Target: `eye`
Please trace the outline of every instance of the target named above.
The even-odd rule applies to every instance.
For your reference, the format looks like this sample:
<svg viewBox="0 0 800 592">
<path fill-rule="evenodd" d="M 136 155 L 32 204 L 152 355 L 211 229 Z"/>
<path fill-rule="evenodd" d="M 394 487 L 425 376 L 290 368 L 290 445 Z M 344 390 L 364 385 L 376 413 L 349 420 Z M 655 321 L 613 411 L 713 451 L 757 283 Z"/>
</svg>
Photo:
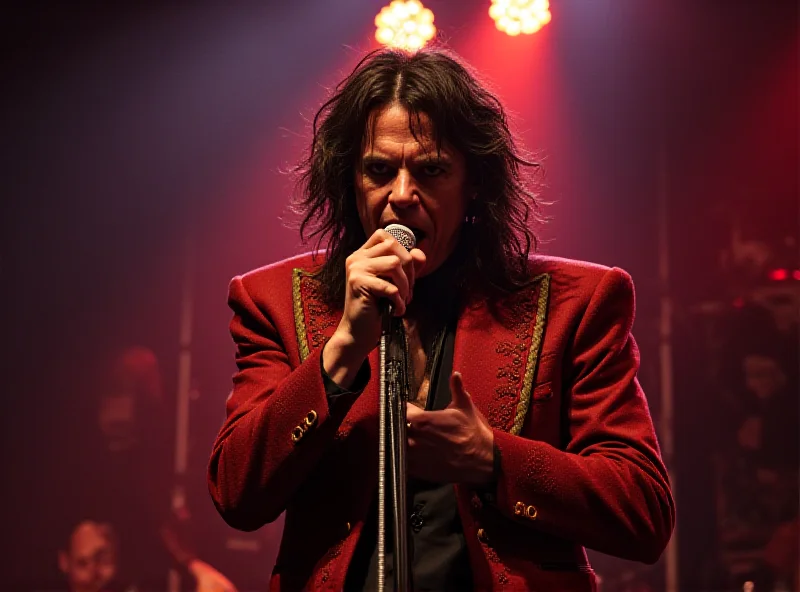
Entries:
<svg viewBox="0 0 800 592">
<path fill-rule="evenodd" d="M 385 176 L 389 174 L 391 170 L 387 164 L 379 162 L 370 162 L 365 167 L 366 171 L 371 175 L 376 176 Z"/>
<path fill-rule="evenodd" d="M 423 173 L 428 177 L 436 177 L 440 175 L 444 172 L 443 168 L 437 165 L 425 165 L 422 169 Z"/>
</svg>

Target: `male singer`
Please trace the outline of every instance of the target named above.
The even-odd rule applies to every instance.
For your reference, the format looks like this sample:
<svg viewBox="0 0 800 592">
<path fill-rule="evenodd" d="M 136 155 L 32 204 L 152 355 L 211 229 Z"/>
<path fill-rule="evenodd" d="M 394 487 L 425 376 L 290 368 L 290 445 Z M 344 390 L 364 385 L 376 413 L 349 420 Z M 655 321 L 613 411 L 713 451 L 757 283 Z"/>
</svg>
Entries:
<svg viewBox="0 0 800 592">
<path fill-rule="evenodd" d="M 583 547 L 634 560 L 655 563 L 668 542 L 674 524 L 674 503 L 644 395 L 636 378 L 640 355 L 630 332 L 635 313 L 632 279 L 623 270 L 532 254 L 537 241 L 530 228 L 539 207 L 524 174 L 534 166 L 514 143 L 502 106 L 465 65 L 443 50 L 381 50 L 370 53 L 339 86 L 317 115 L 309 155 L 299 166 L 301 191 L 296 207 L 304 215 L 301 234 L 310 228 L 326 248 L 320 253 L 279 262 L 232 279 L 229 296 L 238 370 L 227 406 L 228 417 L 215 442 L 209 466 L 209 490 L 222 517 L 236 529 L 255 530 L 286 512 L 285 529 L 271 583 L 271 590 L 367 590 L 376 588 L 377 562 L 378 402 L 381 301 L 389 301 L 402 321 L 408 384 L 408 510 L 414 590 L 595 590 L 595 580 Z M 412 228 L 418 243 L 409 253 L 383 229 L 393 222 Z M 391 555 L 385 559 L 391 577 Z"/>
</svg>

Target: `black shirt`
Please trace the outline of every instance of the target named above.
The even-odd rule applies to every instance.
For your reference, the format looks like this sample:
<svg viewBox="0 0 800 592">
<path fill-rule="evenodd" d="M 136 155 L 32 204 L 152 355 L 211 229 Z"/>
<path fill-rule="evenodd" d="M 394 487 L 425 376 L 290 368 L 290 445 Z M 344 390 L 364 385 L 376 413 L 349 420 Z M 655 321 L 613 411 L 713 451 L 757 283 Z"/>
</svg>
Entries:
<svg viewBox="0 0 800 592">
<path fill-rule="evenodd" d="M 467 590 L 472 588 L 472 577 L 463 529 L 458 512 L 453 484 L 433 483 L 409 478 L 407 485 L 408 497 L 411 576 L 414 590 L 423 591 Z M 350 565 L 345 584 L 345 590 L 375 590 L 377 586 L 377 496 L 373 500 L 367 520 Z M 455 321 L 447 325 L 444 336 L 430 354 L 434 359 L 430 377 L 430 392 L 426 406 L 426 410 L 442 410 L 451 402 L 449 377 L 453 369 L 453 350 L 455 335 Z M 340 395 L 350 392 L 339 387 L 325 372 L 323 367 L 322 374 L 330 405 Z M 391 546 L 387 545 L 385 560 L 386 590 L 393 590 L 393 566 Z M 388 515 L 385 522 L 387 526 L 386 541 L 392 541 L 392 521 Z M 357 387 L 363 388 L 364 373 L 360 372 L 356 382 Z"/>
</svg>

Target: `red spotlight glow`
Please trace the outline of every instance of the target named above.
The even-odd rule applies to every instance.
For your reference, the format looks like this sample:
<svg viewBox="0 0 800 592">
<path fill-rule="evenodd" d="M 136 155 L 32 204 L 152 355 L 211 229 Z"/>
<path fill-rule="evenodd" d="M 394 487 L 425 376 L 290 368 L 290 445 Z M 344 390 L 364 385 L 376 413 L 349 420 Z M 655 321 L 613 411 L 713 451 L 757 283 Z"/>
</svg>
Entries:
<svg viewBox="0 0 800 592">
<path fill-rule="evenodd" d="M 792 274 L 793 279 L 796 280 L 800 281 L 800 269 L 796 270 L 794 270 Z"/>
<path fill-rule="evenodd" d="M 535 33 L 550 21 L 552 17 L 549 8 L 549 0 L 492 0 L 492 5 L 489 10 L 489 14 L 495 22 L 497 28 L 512 36 Z"/>
<path fill-rule="evenodd" d="M 433 12 L 429 9 L 424 7 L 419 0 L 395 0 L 382 9 L 375 19 L 376 31 L 375 36 L 377 41 L 386 46 L 414 50 L 420 49 L 435 35 L 436 29 L 433 24 L 434 18 Z"/>
<path fill-rule="evenodd" d="M 789 275 L 788 270 L 784 269 L 774 269 L 769 272 L 769 279 L 775 281 L 783 281 L 788 279 Z"/>
</svg>

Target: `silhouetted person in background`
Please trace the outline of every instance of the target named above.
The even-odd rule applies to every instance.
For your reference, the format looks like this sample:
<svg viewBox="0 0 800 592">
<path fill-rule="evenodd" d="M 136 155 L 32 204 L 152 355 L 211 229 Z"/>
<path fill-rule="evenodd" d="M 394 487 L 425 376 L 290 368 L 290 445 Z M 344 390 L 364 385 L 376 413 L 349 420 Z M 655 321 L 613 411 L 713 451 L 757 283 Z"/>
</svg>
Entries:
<svg viewBox="0 0 800 592">
<path fill-rule="evenodd" d="M 738 587 L 746 580 L 754 582 L 756 589 L 794 589 L 797 566 L 797 543 L 792 541 L 792 533 L 797 533 L 798 467 L 797 379 L 792 367 L 798 351 L 763 307 L 751 306 L 732 319 L 727 343 L 729 370 L 726 374 L 728 383 L 719 404 L 724 411 L 716 440 L 718 531 L 723 572 L 712 585 Z"/>
<path fill-rule="evenodd" d="M 68 592 L 108 592 L 125 589 L 120 586 L 117 578 L 118 568 L 116 536 L 111 525 L 85 520 L 76 525 L 65 542 L 63 548 L 58 553 L 59 568 L 65 577 Z"/>
<path fill-rule="evenodd" d="M 183 581 L 195 581 L 197 592 L 235 592 L 235 586 L 213 567 L 197 558 L 189 543 L 187 510 L 180 508 L 173 510 L 170 495 L 173 478 L 174 440 L 173 417 L 164 404 L 162 379 L 156 357 L 151 350 L 141 347 L 129 347 L 116 357 L 100 378 L 95 425 L 100 429 L 91 434 L 81 435 L 75 444 L 86 449 L 77 456 L 79 464 L 73 472 L 73 482 L 81 484 L 81 489 L 73 491 L 82 514 L 106 521 L 118 532 L 122 552 L 118 572 L 121 581 L 136 583 L 138 592 L 147 592 L 166 589 L 168 569 L 177 568 L 184 576 Z"/>
</svg>

